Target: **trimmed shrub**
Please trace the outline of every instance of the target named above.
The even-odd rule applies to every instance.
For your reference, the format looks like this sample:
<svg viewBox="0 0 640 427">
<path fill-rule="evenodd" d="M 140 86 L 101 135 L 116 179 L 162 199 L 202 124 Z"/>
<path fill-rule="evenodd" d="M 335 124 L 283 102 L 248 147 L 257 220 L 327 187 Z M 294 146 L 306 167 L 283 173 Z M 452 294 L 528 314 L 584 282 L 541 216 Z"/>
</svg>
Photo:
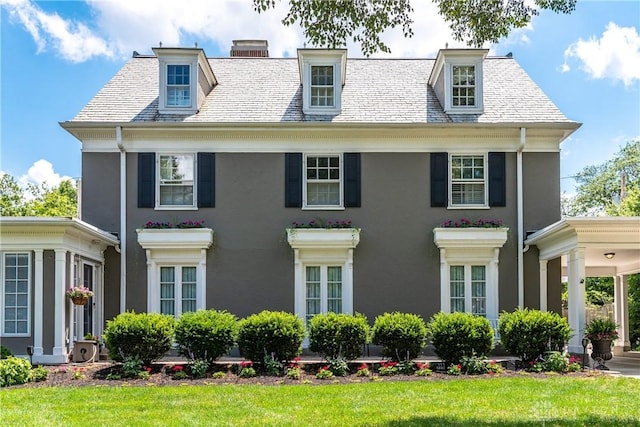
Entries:
<svg viewBox="0 0 640 427">
<path fill-rule="evenodd" d="M 439 312 L 433 316 L 428 325 L 429 335 L 436 354 L 447 364 L 460 364 L 463 357 L 475 356 L 483 358 L 490 352 L 493 346 L 494 333 L 488 319 L 468 313 L 457 312 L 453 313 Z"/>
<path fill-rule="evenodd" d="M 275 361 L 288 362 L 300 353 L 301 345 L 305 335 L 303 321 L 293 314 L 280 311 L 265 311 L 251 315 L 239 322 L 238 344 L 241 355 L 255 363 L 262 364 L 266 356 L 272 356 Z"/>
<path fill-rule="evenodd" d="M 238 320 L 234 315 L 226 311 L 206 310 L 199 310 L 195 312 L 184 313 L 176 323 L 175 332 L 175 339 L 178 346 L 178 353 L 192 361 L 203 360 L 211 363 L 221 356 L 230 352 L 236 341 L 238 333 Z"/>
<path fill-rule="evenodd" d="M 126 312 L 120 314 L 108 322 L 103 336 L 105 344 L 109 352 L 109 357 L 117 362 L 122 362 L 127 358 L 139 358 L 146 366 L 161 358 L 171 349 L 174 332 L 174 320 L 172 316 L 155 313 L 142 313 Z"/>
<path fill-rule="evenodd" d="M 11 356 L 7 358 L 0 360 L 0 387 L 5 387 L 15 385 L 24 384 L 30 381 L 31 377 L 31 363 L 27 360 Z"/>
<path fill-rule="evenodd" d="M 411 360 L 417 357 L 425 346 L 427 331 L 425 323 L 421 317 L 415 314 L 394 312 L 384 314 L 376 317 L 372 330 L 372 343 L 383 346 L 383 355 L 399 362 L 405 360 Z"/>
<path fill-rule="evenodd" d="M 556 313 L 525 309 L 518 309 L 511 313 L 504 312 L 500 314 L 498 325 L 500 340 L 505 350 L 521 359 L 525 364 L 535 360 L 548 351 L 563 351 L 565 343 L 571 337 L 571 331 L 566 320 Z"/>
<path fill-rule="evenodd" d="M 345 314 L 328 313 L 315 315 L 309 322 L 309 349 L 314 352 L 320 353 L 324 358 L 333 360 L 341 358 L 350 361 L 359 357 L 362 352 L 362 348 L 367 342 L 369 331 L 369 327 L 366 317 L 360 314 L 353 315 Z"/>
<path fill-rule="evenodd" d="M 6 359 L 11 356 L 13 356 L 13 354 L 7 347 L 3 346 L 0 345 L 0 359 Z"/>
</svg>

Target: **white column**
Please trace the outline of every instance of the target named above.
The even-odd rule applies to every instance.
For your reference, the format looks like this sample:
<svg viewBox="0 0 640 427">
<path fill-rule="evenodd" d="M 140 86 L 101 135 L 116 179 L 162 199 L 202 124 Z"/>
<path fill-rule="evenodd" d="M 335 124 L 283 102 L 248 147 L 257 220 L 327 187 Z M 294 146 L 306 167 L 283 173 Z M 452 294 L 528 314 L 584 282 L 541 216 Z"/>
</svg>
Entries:
<svg viewBox="0 0 640 427">
<path fill-rule="evenodd" d="M 348 254 L 347 259 L 344 266 L 345 270 L 345 274 L 343 278 L 343 313 L 353 314 L 353 249 L 348 249 Z"/>
<path fill-rule="evenodd" d="M 617 355 L 625 351 L 630 350 L 629 332 L 628 321 L 628 293 L 627 276 L 623 275 L 618 275 L 614 277 L 614 315 L 615 321 L 618 326 L 619 337 L 615 342 L 614 350 Z"/>
<path fill-rule="evenodd" d="M 584 334 L 585 322 L 585 248 L 577 248 L 571 250 L 568 255 L 568 315 L 569 325 L 572 330 L 573 335 L 570 339 L 569 344 L 569 352 L 580 353 L 583 351 L 581 340 Z"/>
<path fill-rule="evenodd" d="M 449 275 L 448 266 L 446 258 L 446 249 L 440 249 L 440 269 L 441 291 L 441 304 L 440 309 L 444 312 L 450 312 L 450 298 Z"/>
<path fill-rule="evenodd" d="M 547 293 L 548 289 L 547 276 L 547 268 L 548 260 L 539 260 L 539 269 L 540 281 L 539 279 L 540 287 L 540 311 L 547 311 L 547 298 L 548 300 Z"/>
<path fill-rule="evenodd" d="M 197 295 L 196 305 L 197 303 L 197 309 L 206 309 L 206 290 L 207 284 L 206 280 L 207 264 L 206 260 L 207 250 L 205 249 L 201 249 L 201 255 L 197 272 L 198 276 Z"/>
<path fill-rule="evenodd" d="M 53 358 L 60 363 L 66 362 L 67 357 L 65 341 L 66 336 L 65 332 L 66 302 L 65 291 L 67 262 L 66 261 L 67 250 L 55 249 L 55 269 L 54 292 L 54 331 Z"/>
<path fill-rule="evenodd" d="M 34 308 L 33 313 L 34 329 L 34 339 L 33 343 L 34 349 L 33 357 L 41 356 L 43 353 L 43 289 L 44 285 L 43 270 L 43 249 L 38 249 L 34 251 L 35 255 L 34 278 Z"/>
<path fill-rule="evenodd" d="M 305 308 L 304 295 L 304 275 L 303 266 L 301 261 L 299 257 L 299 249 L 294 249 L 294 308 L 295 314 L 299 317 L 304 321 L 305 317 Z"/>
</svg>

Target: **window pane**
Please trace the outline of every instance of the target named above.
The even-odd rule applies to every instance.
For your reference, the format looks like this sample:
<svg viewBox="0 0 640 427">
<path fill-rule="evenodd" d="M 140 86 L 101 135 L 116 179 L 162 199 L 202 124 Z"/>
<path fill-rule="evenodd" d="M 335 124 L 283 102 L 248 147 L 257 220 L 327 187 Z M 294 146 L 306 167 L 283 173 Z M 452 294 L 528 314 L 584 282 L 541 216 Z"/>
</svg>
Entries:
<svg viewBox="0 0 640 427">
<path fill-rule="evenodd" d="M 194 203 L 194 155 L 162 155 L 160 159 L 160 205 L 167 206 L 192 206 Z"/>
<path fill-rule="evenodd" d="M 190 106 L 190 65 L 168 65 L 167 70 L 167 106 Z"/>
<path fill-rule="evenodd" d="M 465 301 L 464 278 L 464 266 L 450 266 L 450 300 L 451 312 L 465 311 Z"/>
<path fill-rule="evenodd" d="M 471 283 L 472 299 L 472 313 L 477 315 L 486 316 L 486 270 L 484 266 L 472 266 L 471 271 L 472 279 Z"/>
<path fill-rule="evenodd" d="M 196 306 L 197 278 L 196 267 L 182 267 L 182 313 L 196 311 Z"/>
<path fill-rule="evenodd" d="M 333 107 L 334 105 L 334 93 L 333 70 L 333 66 L 311 66 L 311 72 L 310 105 L 322 107 L 326 106 Z"/>
<path fill-rule="evenodd" d="M 342 267 L 327 267 L 327 311 L 329 312 L 342 313 Z"/>
<path fill-rule="evenodd" d="M 175 315 L 175 267 L 160 267 L 160 311 L 162 314 Z"/>
<path fill-rule="evenodd" d="M 315 315 L 321 313 L 321 305 L 320 294 L 321 290 L 320 275 L 320 266 L 307 267 L 306 268 L 306 318 L 307 322 Z"/>
<path fill-rule="evenodd" d="M 30 314 L 29 292 L 30 255 L 26 253 L 4 253 L 4 283 L 2 284 L 3 296 L 3 308 L 4 319 L 3 332 L 9 334 L 24 334 L 28 332 L 29 312 Z"/>
</svg>

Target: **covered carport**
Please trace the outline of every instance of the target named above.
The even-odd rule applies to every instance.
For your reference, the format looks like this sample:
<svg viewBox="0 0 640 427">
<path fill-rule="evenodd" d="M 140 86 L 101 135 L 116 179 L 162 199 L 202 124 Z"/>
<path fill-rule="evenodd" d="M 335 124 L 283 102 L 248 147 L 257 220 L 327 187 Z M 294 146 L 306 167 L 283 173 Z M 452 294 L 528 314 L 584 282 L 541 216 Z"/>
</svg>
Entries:
<svg viewBox="0 0 640 427">
<path fill-rule="evenodd" d="M 614 277 L 614 304 L 615 320 L 619 327 L 620 338 L 615 342 L 614 352 L 618 353 L 630 350 L 629 333 L 628 300 L 627 280 L 629 275 L 640 272 L 640 217 L 576 217 L 563 219 L 530 235 L 525 242 L 526 245 L 535 245 L 539 251 L 540 273 L 540 310 L 547 310 L 547 262 L 561 257 L 562 273 L 568 281 L 568 318 L 569 324 L 574 333 L 569 343 L 569 352 L 582 353 L 583 349 L 581 343 L 585 327 L 585 277 Z"/>
</svg>

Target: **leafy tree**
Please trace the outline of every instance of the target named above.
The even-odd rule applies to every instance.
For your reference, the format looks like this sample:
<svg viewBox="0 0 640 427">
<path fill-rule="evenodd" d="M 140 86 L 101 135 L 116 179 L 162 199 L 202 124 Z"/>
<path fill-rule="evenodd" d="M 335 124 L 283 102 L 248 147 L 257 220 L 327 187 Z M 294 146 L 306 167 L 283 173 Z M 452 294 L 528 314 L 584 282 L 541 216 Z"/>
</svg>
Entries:
<svg viewBox="0 0 640 427">
<path fill-rule="evenodd" d="M 389 48 L 379 37 L 389 28 L 401 27 L 405 38 L 413 35 L 411 14 L 413 10 L 410 0 L 288 0 L 289 10 L 282 23 L 288 26 L 297 22 L 302 28 L 306 39 L 316 46 L 332 48 L 345 46 L 348 38 L 359 44 L 364 55 L 368 56 L 379 51 L 390 52 Z M 486 42 L 496 43 L 501 37 L 507 36 L 513 29 L 525 27 L 541 9 L 547 9 L 559 13 L 571 13 L 575 8 L 577 0 L 433 0 L 441 15 L 449 25 L 456 41 L 466 41 L 468 45 L 479 47 Z M 274 8 L 280 0 L 253 0 L 254 9 L 259 13 Z"/>
<path fill-rule="evenodd" d="M 0 178 L 0 216 L 26 216 L 26 208 L 22 190 L 18 184 L 12 176 L 8 174 L 3 174 Z"/>
<path fill-rule="evenodd" d="M 77 216 L 77 187 L 75 182 L 71 180 L 62 181 L 58 186 L 49 187 L 46 182 L 39 185 L 27 184 L 27 188 L 22 188 L 11 175 L 5 174 L 0 177 L 0 216 L 62 216 L 73 217 Z"/>
<path fill-rule="evenodd" d="M 627 143 L 611 160 L 599 165 L 586 167 L 575 176 L 577 194 L 574 199 L 565 200 L 563 210 L 566 215 L 571 216 L 606 214 L 613 216 L 623 215 L 628 216 L 640 215 L 640 139 L 636 139 Z M 621 197 L 623 185 L 624 178 L 625 198 Z"/>
</svg>

